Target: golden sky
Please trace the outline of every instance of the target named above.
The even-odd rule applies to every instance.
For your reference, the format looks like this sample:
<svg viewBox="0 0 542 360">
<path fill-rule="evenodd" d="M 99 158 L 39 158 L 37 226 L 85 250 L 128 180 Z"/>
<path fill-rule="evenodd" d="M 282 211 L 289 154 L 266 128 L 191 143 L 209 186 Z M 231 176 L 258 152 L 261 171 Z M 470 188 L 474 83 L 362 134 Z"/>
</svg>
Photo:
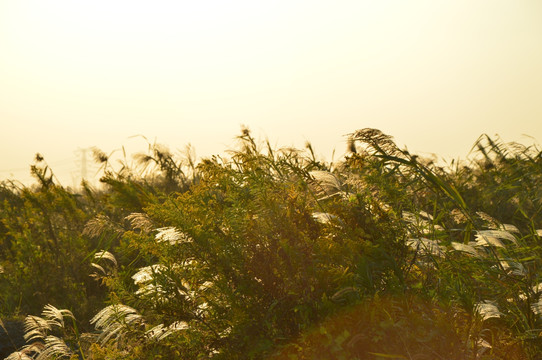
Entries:
<svg viewBox="0 0 542 360">
<path fill-rule="evenodd" d="M 140 134 L 176 150 L 191 142 L 200 157 L 220 153 L 230 147 L 242 124 L 248 125 L 254 134 L 279 146 L 303 146 L 306 139 L 312 142 L 317 152 L 329 160 L 333 148 L 338 158 L 345 150 L 344 135 L 364 127 L 377 127 L 413 151 L 463 158 L 481 133 L 498 134 L 506 141 L 534 142 L 521 134 L 542 140 L 542 0 L 364 1 L 321 1 L 315 0 L 237 1 L 0 0 L 0 167 L 0 180 L 11 176 L 26 181 L 34 154 L 40 151 L 66 185 L 71 185 L 79 172 L 74 150 L 94 146 L 109 152 L 124 145 L 128 151 L 144 149 L 145 141 L 131 136 Z"/>
</svg>

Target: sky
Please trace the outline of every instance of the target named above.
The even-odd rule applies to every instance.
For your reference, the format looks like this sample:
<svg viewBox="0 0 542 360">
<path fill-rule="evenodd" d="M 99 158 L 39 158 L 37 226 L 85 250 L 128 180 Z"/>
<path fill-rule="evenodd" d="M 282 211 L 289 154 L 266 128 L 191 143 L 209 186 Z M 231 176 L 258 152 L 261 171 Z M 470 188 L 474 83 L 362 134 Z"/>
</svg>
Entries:
<svg viewBox="0 0 542 360">
<path fill-rule="evenodd" d="M 0 180 L 8 178 L 30 183 L 29 167 L 36 153 L 42 154 L 63 185 L 75 185 L 81 173 L 81 149 L 97 147 L 108 153 L 133 153 L 146 150 L 149 141 L 167 145 L 174 153 L 191 143 L 199 158 L 221 153 L 232 148 L 243 124 L 260 140 L 268 139 L 274 147 L 302 147 L 309 140 L 321 158 L 338 160 L 344 154 L 346 135 L 368 126 L 393 136 L 400 146 L 421 154 L 435 153 L 447 159 L 465 157 L 480 134 L 499 135 L 504 140 L 532 144 L 542 140 L 542 0 L 483 0 L 423 1 L 419 0 L 339 1 L 302 0 L 248 1 L 233 0 L 165 1 L 0 0 Z"/>
</svg>

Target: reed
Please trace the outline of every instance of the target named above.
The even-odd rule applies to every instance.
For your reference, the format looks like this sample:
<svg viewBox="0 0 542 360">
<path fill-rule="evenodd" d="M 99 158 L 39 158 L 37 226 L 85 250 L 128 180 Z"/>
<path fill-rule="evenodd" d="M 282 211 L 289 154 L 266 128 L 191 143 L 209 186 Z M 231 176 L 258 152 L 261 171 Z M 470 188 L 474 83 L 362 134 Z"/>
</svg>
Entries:
<svg viewBox="0 0 542 360">
<path fill-rule="evenodd" d="M 305 150 L 272 148 L 268 143 L 260 144 L 244 128 L 237 149 L 196 162 L 191 155 L 175 155 L 162 145 L 150 144 L 148 153 L 138 155 L 132 165 L 125 160 L 118 169 L 110 163 L 110 156 L 96 149 L 96 159 L 103 165 L 102 189 L 85 186 L 77 193 L 56 184 L 51 171 L 40 158 L 33 170 L 39 183 L 31 189 L 4 182 L 0 188 L 0 236 L 0 284 L 3 315 L 28 314 L 25 327 L 27 346 L 8 358 L 90 358 L 277 359 L 382 359 L 537 359 L 542 350 L 542 154 L 537 146 L 511 145 L 485 135 L 476 142 L 467 161 L 442 165 L 399 148 L 390 136 L 375 129 L 361 129 L 349 135 L 350 154 L 333 164 L 318 161 L 310 144 Z M 39 303 L 43 298 L 70 311 Z"/>
</svg>

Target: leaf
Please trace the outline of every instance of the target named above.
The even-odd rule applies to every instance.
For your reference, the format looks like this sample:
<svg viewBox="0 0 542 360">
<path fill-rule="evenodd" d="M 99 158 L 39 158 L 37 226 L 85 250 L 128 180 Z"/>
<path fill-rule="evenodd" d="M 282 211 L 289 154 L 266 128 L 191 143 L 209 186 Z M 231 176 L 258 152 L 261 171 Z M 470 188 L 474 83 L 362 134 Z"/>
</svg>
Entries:
<svg viewBox="0 0 542 360">
<path fill-rule="evenodd" d="M 397 359 L 407 359 L 407 358 L 401 355 L 387 354 L 378 353 L 368 352 L 369 354 L 377 356 L 384 358 Z"/>
</svg>

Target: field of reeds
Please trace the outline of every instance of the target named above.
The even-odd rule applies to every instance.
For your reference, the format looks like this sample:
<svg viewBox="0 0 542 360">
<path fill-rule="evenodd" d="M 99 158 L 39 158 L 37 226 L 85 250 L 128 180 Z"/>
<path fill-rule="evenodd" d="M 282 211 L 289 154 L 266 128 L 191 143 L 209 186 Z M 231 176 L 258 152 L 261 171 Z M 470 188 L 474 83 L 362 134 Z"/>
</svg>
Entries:
<svg viewBox="0 0 542 360">
<path fill-rule="evenodd" d="M 199 161 L 187 156 L 178 156 L 161 146 L 152 146 L 148 153 L 136 155 L 137 165 L 113 164 L 108 155 L 96 149 L 95 157 L 103 172 L 100 188 L 84 183 L 78 191 L 56 184 L 53 172 L 39 155 L 32 169 L 36 184 L 28 187 L 7 181 L 0 184 L 0 348 L 8 359 L 334 359 L 542 359 L 542 152 L 536 145 L 526 146 L 481 135 L 465 162 L 434 162 L 397 147 L 392 138 L 375 129 L 362 129 L 349 134 L 349 154 L 333 164 L 317 160 L 309 143 L 305 149 L 278 149 L 256 142 L 247 129 L 241 132 L 237 149 Z"/>
</svg>

